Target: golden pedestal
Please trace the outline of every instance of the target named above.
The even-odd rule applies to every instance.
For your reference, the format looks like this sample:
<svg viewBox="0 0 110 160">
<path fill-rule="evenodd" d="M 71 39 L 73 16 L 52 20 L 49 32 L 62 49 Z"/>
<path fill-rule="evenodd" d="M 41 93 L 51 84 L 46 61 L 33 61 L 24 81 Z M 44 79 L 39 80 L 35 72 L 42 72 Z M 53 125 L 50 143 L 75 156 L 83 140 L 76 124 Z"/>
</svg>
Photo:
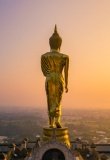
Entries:
<svg viewBox="0 0 110 160">
<path fill-rule="evenodd" d="M 43 141 L 45 141 L 46 142 L 51 140 L 54 139 L 58 141 L 60 141 L 64 143 L 70 148 L 70 144 L 68 134 L 68 128 L 67 127 L 59 128 L 52 128 L 44 127 L 43 130 Z"/>
</svg>

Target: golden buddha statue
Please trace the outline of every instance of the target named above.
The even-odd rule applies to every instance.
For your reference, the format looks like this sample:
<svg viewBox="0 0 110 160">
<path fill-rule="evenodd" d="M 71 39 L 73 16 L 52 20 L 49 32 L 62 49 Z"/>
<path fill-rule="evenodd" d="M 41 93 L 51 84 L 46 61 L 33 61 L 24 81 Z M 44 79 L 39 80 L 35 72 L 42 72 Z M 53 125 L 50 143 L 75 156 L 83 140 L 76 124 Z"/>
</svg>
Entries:
<svg viewBox="0 0 110 160">
<path fill-rule="evenodd" d="M 55 24 L 55 27 L 53 35 L 50 37 L 49 42 L 51 50 L 51 51 L 46 53 L 41 56 L 41 68 L 43 73 L 46 78 L 45 87 L 47 98 L 48 110 L 49 122 L 50 128 L 54 128 L 54 123 L 56 124 L 56 128 L 60 128 L 62 127 L 60 122 L 61 110 L 62 93 L 63 93 L 65 87 L 65 92 L 68 92 L 68 74 L 69 60 L 69 56 L 64 54 L 60 53 L 60 49 L 62 42 L 62 40 L 57 31 L 57 28 Z M 64 79 L 62 73 L 64 70 Z"/>
</svg>

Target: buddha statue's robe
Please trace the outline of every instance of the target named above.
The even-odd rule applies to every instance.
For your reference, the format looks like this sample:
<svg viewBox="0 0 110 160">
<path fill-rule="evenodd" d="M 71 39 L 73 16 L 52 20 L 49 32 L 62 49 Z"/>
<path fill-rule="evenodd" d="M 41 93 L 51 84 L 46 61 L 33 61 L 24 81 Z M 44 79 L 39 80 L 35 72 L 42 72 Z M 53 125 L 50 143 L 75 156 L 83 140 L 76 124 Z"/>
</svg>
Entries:
<svg viewBox="0 0 110 160">
<path fill-rule="evenodd" d="M 68 78 L 68 69 L 69 57 L 67 55 L 60 53 L 56 51 L 51 51 L 46 53 L 41 56 L 41 68 L 43 73 L 46 78 L 45 85 L 46 95 L 47 95 L 48 113 L 49 117 L 57 117 L 61 115 L 61 106 L 62 94 L 64 90 L 65 82 L 65 81 L 62 74 L 63 69 L 65 70 L 64 73 L 66 78 Z M 66 82 L 67 84 L 67 79 Z"/>
</svg>

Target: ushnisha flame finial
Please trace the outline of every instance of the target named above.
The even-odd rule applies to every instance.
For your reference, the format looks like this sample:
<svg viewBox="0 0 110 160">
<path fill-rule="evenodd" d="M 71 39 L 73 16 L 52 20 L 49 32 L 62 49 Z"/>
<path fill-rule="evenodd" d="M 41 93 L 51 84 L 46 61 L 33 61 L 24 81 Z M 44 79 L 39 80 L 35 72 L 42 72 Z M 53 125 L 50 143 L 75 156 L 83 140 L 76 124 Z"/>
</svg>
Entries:
<svg viewBox="0 0 110 160">
<path fill-rule="evenodd" d="M 62 38 L 60 37 L 58 32 L 57 31 L 57 25 L 55 24 L 54 32 L 50 38 L 49 40 L 50 48 L 53 49 L 58 49 L 59 47 L 59 51 L 62 43 Z"/>
<path fill-rule="evenodd" d="M 58 33 L 57 26 L 55 23 L 54 33 Z"/>
</svg>

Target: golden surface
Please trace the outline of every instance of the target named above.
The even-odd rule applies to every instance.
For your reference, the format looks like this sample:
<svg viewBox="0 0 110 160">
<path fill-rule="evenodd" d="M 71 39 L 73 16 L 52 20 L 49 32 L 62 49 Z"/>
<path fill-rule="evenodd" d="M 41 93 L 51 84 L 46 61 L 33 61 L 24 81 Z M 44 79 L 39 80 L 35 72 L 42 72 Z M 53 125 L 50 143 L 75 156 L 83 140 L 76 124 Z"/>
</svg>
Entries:
<svg viewBox="0 0 110 160">
<path fill-rule="evenodd" d="M 61 105 L 62 95 L 65 85 L 66 93 L 68 90 L 68 73 L 69 57 L 66 55 L 60 53 L 56 51 L 51 51 L 53 52 L 49 52 L 43 55 L 42 54 L 41 61 L 41 66 L 43 73 L 46 78 L 45 87 L 47 98 L 48 109 L 48 113 L 49 117 L 59 117 L 61 114 Z M 62 72 L 64 68 L 65 80 L 65 82 L 62 74 Z"/>
<path fill-rule="evenodd" d="M 47 98 L 48 110 L 49 120 L 49 124 L 51 128 L 54 128 L 54 123 L 55 123 L 57 128 L 61 128 L 60 120 L 61 112 L 61 108 L 62 94 L 65 87 L 65 92 L 68 92 L 68 74 L 69 60 L 69 56 L 61 53 L 59 52 L 62 41 L 62 40 L 57 31 L 57 28 L 55 24 L 55 29 L 53 34 L 50 38 L 49 41 L 51 49 L 51 51 L 46 53 L 41 56 L 41 68 L 43 73 L 46 78 L 45 87 Z M 64 72 L 64 78 L 63 75 L 63 70 Z"/>
<path fill-rule="evenodd" d="M 68 134 L 68 128 L 64 127 L 65 128 L 53 128 L 55 129 L 45 127 L 44 129 L 43 127 L 43 141 L 46 141 L 44 142 L 49 141 L 53 139 L 60 141 L 64 143 L 66 143 L 67 146 L 70 147 L 70 144 Z"/>
</svg>

